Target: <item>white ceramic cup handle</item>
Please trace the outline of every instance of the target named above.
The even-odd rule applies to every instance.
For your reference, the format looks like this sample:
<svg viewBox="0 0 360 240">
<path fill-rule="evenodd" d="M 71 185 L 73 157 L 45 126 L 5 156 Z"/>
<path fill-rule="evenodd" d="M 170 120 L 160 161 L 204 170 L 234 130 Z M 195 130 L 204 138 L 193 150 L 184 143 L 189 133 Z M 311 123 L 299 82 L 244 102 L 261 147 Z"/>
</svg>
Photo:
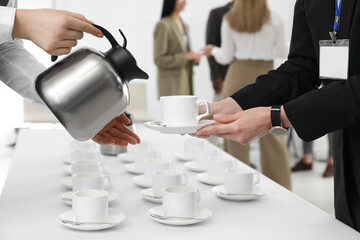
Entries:
<svg viewBox="0 0 360 240">
<path fill-rule="evenodd" d="M 195 193 L 196 199 L 196 203 L 199 203 L 201 199 L 201 197 L 200 190 L 197 189 Z"/>
<path fill-rule="evenodd" d="M 188 183 L 188 175 L 185 173 L 184 173 L 181 175 L 182 179 L 181 183 L 182 181 L 182 185 L 187 185 Z"/>
<path fill-rule="evenodd" d="M 202 102 L 206 107 L 206 111 L 205 113 L 200 115 L 196 117 L 197 122 L 198 121 L 204 117 L 209 116 L 210 114 L 210 105 L 208 101 L 206 100 L 201 100 L 197 101 L 197 104 L 198 106 L 201 105 Z"/>
<path fill-rule="evenodd" d="M 104 188 L 106 186 L 105 182 L 106 178 L 108 182 L 108 186 L 106 187 L 110 187 L 111 185 L 111 180 L 109 176 L 107 175 L 105 175 L 104 178 Z"/>
<path fill-rule="evenodd" d="M 258 172 L 254 172 L 254 179 L 255 177 L 254 185 L 258 184 L 260 181 L 260 173 Z"/>
</svg>

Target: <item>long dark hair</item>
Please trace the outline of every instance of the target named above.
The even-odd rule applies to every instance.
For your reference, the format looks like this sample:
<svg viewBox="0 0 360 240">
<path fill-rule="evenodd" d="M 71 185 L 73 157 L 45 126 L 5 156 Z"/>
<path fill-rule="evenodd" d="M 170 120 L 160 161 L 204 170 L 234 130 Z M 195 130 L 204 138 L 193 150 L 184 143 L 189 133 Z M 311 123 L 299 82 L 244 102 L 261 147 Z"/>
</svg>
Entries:
<svg viewBox="0 0 360 240">
<path fill-rule="evenodd" d="M 161 18 L 167 17 L 167 16 L 171 15 L 175 8 L 176 2 L 176 0 L 164 0 L 163 4 L 162 15 L 161 13 Z"/>
</svg>

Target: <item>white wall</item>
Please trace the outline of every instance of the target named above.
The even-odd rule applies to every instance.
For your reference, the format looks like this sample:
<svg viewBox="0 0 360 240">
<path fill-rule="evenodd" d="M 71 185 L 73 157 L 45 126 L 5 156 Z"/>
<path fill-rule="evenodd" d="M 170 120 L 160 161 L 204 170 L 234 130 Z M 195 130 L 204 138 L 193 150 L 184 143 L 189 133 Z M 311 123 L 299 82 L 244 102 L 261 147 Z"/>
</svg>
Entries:
<svg viewBox="0 0 360 240">
<path fill-rule="evenodd" d="M 45 7 L 54 1 L 56 8 L 82 13 L 89 19 L 106 28 L 121 42 L 121 38 L 116 29 L 121 28 L 128 38 L 128 48 L 134 55 L 138 61 L 138 65 L 142 68 L 150 75 L 150 79 L 146 81 L 147 87 L 147 94 L 148 116 L 152 119 L 156 119 L 159 117 L 160 109 L 156 91 L 156 70 L 153 60 L 153 32 L 156 22 L 159 21 L 163 0 L 138 0 L 134 1 L 122 0 L 108 0 L 100 2 L 96 0 L 52 0 L 34 0 L 30 2 L 25 0 L 19 0 L 21 6 L 32 8 L 41 7 Z M 190 32 L 193 49 L 197 51 L 204 47 L 205 39 L 205 29 L 209 11 L 213 8 L 226 4 L 230 0 L 188 0 L 186 9 L 182 14 L 184 21 L 190 25 Z M 207 61 L 204 57 L 199 67 L 195 67 L 195 73 L 194 77 L 195 85 L 195 93 L 199 98 L 211 101 L 213 97 L 213 93 Z M 280 13 L 285 20 L 286 26 L 287 39 L 289 40 L 291 30 L 293 6 L 295 0 L 269 0 L 270 7 Z M 86 36 L 80 41 L 79 46 L 87 46 L 98 49 L 105 52 L 110 46 L 105 39 L 100 39 L 90 36 Z M 25 45 L 47 66 L 51 64 L 48 56 L 30 45 Z M 145 83 L 145 81 L 136 80 L 137 83 Z"/>
</svg>

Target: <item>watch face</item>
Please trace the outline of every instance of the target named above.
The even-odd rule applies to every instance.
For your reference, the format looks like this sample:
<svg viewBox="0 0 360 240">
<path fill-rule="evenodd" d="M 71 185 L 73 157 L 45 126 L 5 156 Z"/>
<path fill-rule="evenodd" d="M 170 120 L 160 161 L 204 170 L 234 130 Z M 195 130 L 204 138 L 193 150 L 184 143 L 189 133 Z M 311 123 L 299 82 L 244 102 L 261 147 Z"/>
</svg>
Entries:
<svg viewBox="0 0 360 240">
<path fill-rule="evenodd" d="M 278 136 L 283 136 L 288 134 L 288 130 L 284 129 L 286 128 L 278 127 L 273 127 L 270 131 L 271 134 Z"/>
</svg>

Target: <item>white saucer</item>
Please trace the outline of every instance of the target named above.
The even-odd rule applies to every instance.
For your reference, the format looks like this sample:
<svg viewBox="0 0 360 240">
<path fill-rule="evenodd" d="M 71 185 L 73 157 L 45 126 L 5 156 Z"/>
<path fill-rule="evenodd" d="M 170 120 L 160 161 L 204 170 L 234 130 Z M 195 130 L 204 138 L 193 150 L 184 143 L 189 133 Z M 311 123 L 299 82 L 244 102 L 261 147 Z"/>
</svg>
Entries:
<svg viewBox="0 0 360 240">
<path fill-rule="evenodd" d="M 145 180 L 144 175 L 136 175 L 138 176 L 134 176 L 133 179 L 134 183 L 139 186 L 144 188 L 148 188 L 152 187 L 152 184 L 146 183 Z"/>
<path fill-rule="evenodd" d="M 141 191 L 143 198 L 151 202 L 158 203 L 162 203 L 162 197 L 155 197 L 154 194 L 153 188 L 148 188 L 146 189 L 145 189 Z"/>
<path fill-rule="evenodd" d="M 118 159 L 126 163 L 133 163 L 134 161 L 134 160 L 131 155 L 130 155 L 127 153 L 122 153 L 117 155 Z"/>
<path fill-rule="evenodd" d="M 143 171 L 136 168 L 135 163 L 131 163 L 127 164 L 124 166 L 126 171 L 127 171 L 133 174 L 143 174 Z"/>
<path fill-rule="evenodd" d="M 214 179 L 209 178 L 208 172 L 202 172 L 204 173 L 200 173 L 196 175 L 198 180 L 203 183 L 214 186 L 224 184 L 224 180 Z"/>
<path fill-rule="evenodd" d="M 199 164 L 195 161 L 189 161 L 191 162 L 187 162 L 184 164 L 189 170 L 197 172 L 205 172 L 206 170 L 207 169 L 203 167 L 198 165 Z"/>
<path fill-rule="evenodd" d="M 266 195 L 267 193 L 265 190 L 258 186 L 255 186 L 254 193 L 244 194 L 240 194 L 228 195 L 227 192 L 225 185 L 220 185 L 212 188 L 213 192 L 219 197 L 224 199 L 236 201 L 248 201 L 257 199 Z"/>
<path fill-rule="evenodd" d="M 162 123 L 158 121 L 153 121 L 145 122 L 144 125 L 149 128 L 153 130 L 160 131 L 158 132 L 169 134 L 189 134 L 194 133 L 199 129 L 208 125 L 214 124 L 216 122 L 213 120 L 200 120 L 198 125 L 192 126 L 186 126 L 168 127 L 160 124 Z"/>
<path fill-rule="evenodd" d="M 65 154 L 61 156 L 60 155 L 60 159 L 63 163 L 70 164 L 72 162 L 70 154 L 68 153 L 69 154 Z M 103 158 L 103 156 L 100 156 L 99 160 L 102 160 Z"/>
<path fill-rule="evenodd" d="M 193 161 L 194 159 L 194 157 L 188 157 L 184 156 L 184 153 L 182 153 L 176 152 L 174 155 L 176 159 L 177 159 L 184 162 Z"/>
<path fill-rule="evenodd" d="M 72 165 L 68 164 L 69 165 L 64 165 L 63 164 L 62 169 L 66 174 L 71 175 L 72 175 Z M 100 172 L 104 173 L 107 173 L 108 171 L 108 167 L 102 165 L 102 169 L 104 169 Z"/>
<path fill-rule="evenodd" d="M 72 189 L 73 185 L 73 182 L 72 177 L 64 177 L 66 178 L 62 178 L 60 181 L 60 185 L 61 184 L 66 187 L 70 189 Z M 105 178 L 105 181 L 104 188 L 106 188 L 110 187 L 110 185 L 107 178 Z"/>
<path fill-rule="evenodd" d="M 65 204 L 72 205 L 72 193 L 74 192 L 69 191 L 71 192 L 67 192 L 60 195 L 60 198 Z M 109 203 L 110 203 L 118 199 L 119 197 L 119 195 L 118 194 L 113 192 L 109 192 Z"/>
<path fill-rule="evenodd" d="M 156 206 L 158 207 L 151 208 L 148 212 L 148 216 L 152 219 L 163 224 L 172 225 L 189 225 L 198 223 L 203 221 L 208 218 L 212 215 L 212 211 L 210 209 L 203 207 L 199 206 L 196 208 L 196 212 L 194 218 L 195 219 L 182 219 L 172 218 L 166 219 L 158 218 L 152 215 L 152 214 L 162 216 L 160 217 L 165 217 L 164 214 L 163 206 Z"/>
<path fill-rule="evenodd" d="M 59 215 L 59 219 L 61 224 L 67 227 L 74 229 L 86 231 L 90 231 L 106 229 L 113 227 L 122 223 L 126 218 L 126 217 L 123 213 L 114 211 L 113 210 L 109 210 L 108 215 L 108 220 L 106 223 L 102 224 L 97 224 L 93 223 L 78 225 L 67 223 L 62 222 L 62 220 L 75 221 L 75 217 L 72 211 L 68 211 Z"/>
</svg>

